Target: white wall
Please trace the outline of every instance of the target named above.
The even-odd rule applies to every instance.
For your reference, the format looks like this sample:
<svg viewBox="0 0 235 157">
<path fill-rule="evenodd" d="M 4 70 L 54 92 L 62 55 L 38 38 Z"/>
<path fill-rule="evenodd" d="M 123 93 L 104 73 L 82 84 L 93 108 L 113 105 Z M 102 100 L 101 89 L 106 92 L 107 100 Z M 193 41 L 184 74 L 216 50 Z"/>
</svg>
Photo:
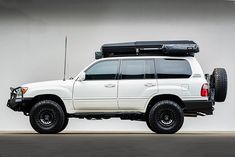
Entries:
<svg viewBox="0 0 235 157">
<path fill-rule="evenodd" d="M 235 130 L 235 109 L 233 93 L 235 89 L 235 83 L 231 80 L 235 80 L 235 55 L 234 51 L 235 21 L 235 3 L 230 1 L 200 1 L 162 1 L 121 0 L 119 1 L 99 0 L 101 1 L 83 0 L 74 1 L 68 0 L 63 2 L 40 0 L 42 1 L 24 0 L 0 0 L 0 78 L 1 82 L 0 99 L 1 104 L 0 109 L 0 130 L 32 130 L 29 123 L 28 118 L 19 113 L 14 112 L 5 106 L 9 95 L 9 86 L 15 87 L 25 83 L 57 79 L 61 79 L 63 74 L 64 36 L 68 35 L 68 54 L 69 65 L 68 67 L 70 76 L 74 76 L 85 66 L 94 60 L 94 52 L 98 50 L 102 44 L 112 42 L 120 42 L 142 40 L 161 40 L 188 39 L 196 41 L 199 44 L 201 52 L 196 56 L 206 73 L 211 73 L 214 67 L 226 67 L 228 74 L 229 82 L 228 95 L 225 103 L 217 103 L 215 107 L 215 112 L 213 116 L 193 118 L 186 118 L 182 131 L 206 131 Z M 116 119 L 99 121 L 92 121 L 72 119 L 67 130 L 124 131 L 148 131 L 144 122 L 139 122 L 121 121 Z"/>
</svg>

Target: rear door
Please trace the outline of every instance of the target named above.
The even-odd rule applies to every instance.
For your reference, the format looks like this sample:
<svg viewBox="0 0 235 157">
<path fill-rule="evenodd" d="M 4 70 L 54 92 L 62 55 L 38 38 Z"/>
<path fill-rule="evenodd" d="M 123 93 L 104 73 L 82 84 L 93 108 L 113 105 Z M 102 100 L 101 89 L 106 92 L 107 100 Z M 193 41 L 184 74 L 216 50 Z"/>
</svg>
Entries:
<svg viewBox="0 0 235 157">
<path fill-rule="evenodd" d="M 158 86 L 157 88 L 157 82 L 155 73 L 154 60 L 152 59 L 123 59 L 121 62 L 120 75 L 119 79 L 118 94 L 118 102 L 119 110 L 135 110 L 139 111 L 144 109 L 146 103 L 151 96 L 156 93 L 157 93 Z"/>
</svg>

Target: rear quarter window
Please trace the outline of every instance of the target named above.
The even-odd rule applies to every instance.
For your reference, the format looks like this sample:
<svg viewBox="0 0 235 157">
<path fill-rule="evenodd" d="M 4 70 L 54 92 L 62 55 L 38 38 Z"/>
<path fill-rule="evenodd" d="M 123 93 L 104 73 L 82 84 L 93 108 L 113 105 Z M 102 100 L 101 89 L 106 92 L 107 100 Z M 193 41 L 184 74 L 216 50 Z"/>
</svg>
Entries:
<svg viewBox="0 0 235 157">
<path fill-rule="evenodd" d="M 189 78 L 192 74 L 191 66 L 190 65 L 188 61 L 184 59 L 171 59 L 163 58 L 159 58 L 155 60 L 156 62 L 155 67 L 156 65 L 156 70 L 158 79 L 166 79 L 183 78 Z"/>
</svg>

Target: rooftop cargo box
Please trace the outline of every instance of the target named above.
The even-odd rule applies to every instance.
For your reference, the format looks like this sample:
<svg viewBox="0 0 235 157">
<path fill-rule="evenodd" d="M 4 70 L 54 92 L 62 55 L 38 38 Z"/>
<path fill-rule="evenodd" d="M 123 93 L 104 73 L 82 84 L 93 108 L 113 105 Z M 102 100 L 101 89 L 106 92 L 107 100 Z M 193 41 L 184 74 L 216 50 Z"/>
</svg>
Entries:
<svg viewBox="0 0 235 157">
<path fill-rule="evenodd" d="M 195 42 L 187 40 L 180 40 L 178 41 L 144 41 L 132 42 L 122 43 L 104 44 L 101 48 L 101 52 L 96 52 L 96 59 L 110 57 L 115 57 L 134 56 L 184 56 L 194 56 L 194 52 L 195 53 L 199 52 L 199 48 L 198 46 Z"/>
</svg>

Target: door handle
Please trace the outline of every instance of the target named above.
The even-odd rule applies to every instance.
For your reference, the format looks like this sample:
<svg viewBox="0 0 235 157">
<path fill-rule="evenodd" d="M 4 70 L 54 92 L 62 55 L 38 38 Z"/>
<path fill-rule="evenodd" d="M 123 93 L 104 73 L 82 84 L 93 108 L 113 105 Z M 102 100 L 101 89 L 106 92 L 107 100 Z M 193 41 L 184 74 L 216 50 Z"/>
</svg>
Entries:
<svg viewBox="0 0 235 157">
<path fill-rule="evenodd" d="M 108 84 L 104 85 L 106 88 L 112 88 L 116 86 L 115 84 Z"/>
<path fill-rule="evenodd" d="M 153 83 L 147 83 L 145 84 L 144 85 L 144 86 L 148 87 L 152 87 L 157 85 Z"/>
</svg>

